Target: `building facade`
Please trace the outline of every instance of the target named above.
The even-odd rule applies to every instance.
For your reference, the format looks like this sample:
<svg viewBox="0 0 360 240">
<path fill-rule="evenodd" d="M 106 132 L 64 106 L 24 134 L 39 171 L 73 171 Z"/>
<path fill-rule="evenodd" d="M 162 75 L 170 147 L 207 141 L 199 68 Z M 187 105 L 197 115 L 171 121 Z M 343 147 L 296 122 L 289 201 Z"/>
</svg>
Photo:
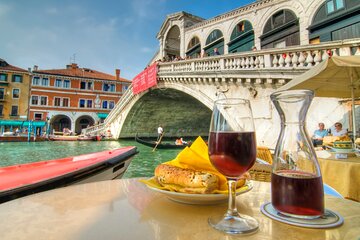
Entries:
<svg viewBox="0 0 360 240">
<path fill-rule="evenodd" d="M 81 68 L 75 63 L 67 65 L 65 69 L 61 69 L 39 70 L 35 65 L 32 74 L 30 96 L 30 106 L 29 119 L 47 121 L 51 131 L 62 132 L 64 128 L 68 128 L 73 132 L 79 134 L 85 128 L 102 122 L 132 82 L 120 77 L 120 70 L 116 68 L 115 76 L 87 68 Z"/>
<path fill-rule="evenodd" d="M 23 122 L 28 119 L 29 101 L 30 76 L 29 71 L 9 64 L 4 60 L 0 58 L 0 132 L 2 133 L 10 131 L 13 132 L 12 127 L 21 127 Z"/>
</svg>

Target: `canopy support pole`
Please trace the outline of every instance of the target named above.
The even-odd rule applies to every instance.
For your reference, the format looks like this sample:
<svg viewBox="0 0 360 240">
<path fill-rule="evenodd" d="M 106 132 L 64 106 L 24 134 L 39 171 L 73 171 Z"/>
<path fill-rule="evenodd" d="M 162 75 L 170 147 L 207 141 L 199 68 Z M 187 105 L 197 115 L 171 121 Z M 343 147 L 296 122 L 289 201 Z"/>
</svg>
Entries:
<svg viewBox="0 0 360 240">
<path fill-rule="evenodd" d="M 356 120 L 355 103 L 354 88 L 352 85 L 351 90 L 352 106 L 352 113 L 353 129 L 353 140 L 355 143 L 356 137 Z"/>
</svg>

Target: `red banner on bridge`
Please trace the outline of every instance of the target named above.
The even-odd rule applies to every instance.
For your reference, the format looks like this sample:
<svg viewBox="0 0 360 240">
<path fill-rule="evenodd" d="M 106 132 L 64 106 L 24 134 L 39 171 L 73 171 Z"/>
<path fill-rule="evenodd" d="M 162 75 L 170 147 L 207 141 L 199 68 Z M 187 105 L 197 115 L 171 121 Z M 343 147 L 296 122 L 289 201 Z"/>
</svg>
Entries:
<svg viewBox="0 0 360 240">
<path fill-rule="evenodd" d="M 156 85 L 157 83 L 157 63 L 154 63 L 139 74 L 132 80 L 133 92 L 133 94 L 137 94 L 150 88 Z"/>
</svg>

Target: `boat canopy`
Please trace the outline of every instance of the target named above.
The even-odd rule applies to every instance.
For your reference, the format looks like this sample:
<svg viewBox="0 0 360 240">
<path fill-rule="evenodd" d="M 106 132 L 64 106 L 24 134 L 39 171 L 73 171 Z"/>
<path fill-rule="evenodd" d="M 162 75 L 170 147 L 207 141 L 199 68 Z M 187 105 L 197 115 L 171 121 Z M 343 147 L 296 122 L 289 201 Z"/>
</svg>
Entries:
<svg viewBox="0 0 360 240">
<path fill-rule="evenodd" d="M 105 119 L 108 115 L 108 113 L 97 113 L 98 117 L 102 119 Z"/>
</svg>

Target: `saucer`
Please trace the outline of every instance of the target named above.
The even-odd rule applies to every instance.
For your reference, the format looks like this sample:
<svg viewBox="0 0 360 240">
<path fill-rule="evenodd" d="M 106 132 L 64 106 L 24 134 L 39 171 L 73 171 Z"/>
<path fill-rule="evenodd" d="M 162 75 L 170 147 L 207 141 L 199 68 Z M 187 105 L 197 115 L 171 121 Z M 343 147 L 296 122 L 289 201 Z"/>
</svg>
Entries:
<svg viewBox="0 0 360 240">
<path fill-rule="evenodd" d="M 261 207 L 261 212 L 268 217 L 277 221 L 279 221 L 287 224 L 301 227 L 312 228 L 317 228 L 322 229 L 327 228 L 331 228 L 342 225 L 344 221 L 343 217 L 337 213 L 328 209 L 325 209 L 325 214 L 321 217 L 313 219 L 303 219 L 287 216 L 281 214 L 272 206 L 271 202 L 267 202 L 269 203 L 264 203 Z"/>
</svg>

